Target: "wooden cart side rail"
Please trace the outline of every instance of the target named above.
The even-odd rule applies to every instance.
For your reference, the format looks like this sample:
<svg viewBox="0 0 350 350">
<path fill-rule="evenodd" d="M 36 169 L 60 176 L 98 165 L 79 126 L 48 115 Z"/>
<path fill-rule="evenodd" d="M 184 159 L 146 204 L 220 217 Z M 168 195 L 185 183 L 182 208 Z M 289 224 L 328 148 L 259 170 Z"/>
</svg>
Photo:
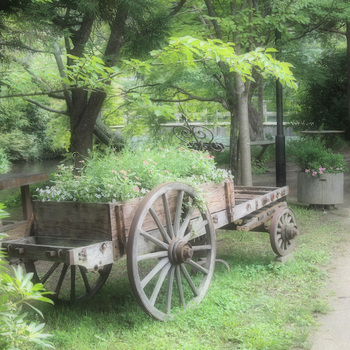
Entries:
<svg viewBox="0 0 350 350">
<path fill-rule="evenodd" d="M 273 203 L 260 209 L 261 210 L 256 211 L 244 218 L 240 224 L 236 226 L 236 230 L 241 231 L 250 231 L 257 227 L 258 227 L 272 219 L 273 216 L 276 211 L 281 208 L 286 208 L 288 203 L 284 202 L 275 202 Z"/>
<path fill-rule="evenodd" d="M 113 241 L 103 241 L 94 243 L 88 242 L 79 246 L 75 246 L 66 240 L 65 245 L 54 245 L 38 241 L 37 237 L 32 236 L 20 239 L 6 241 L 1 243 L 1 248 L 5 250 L 10 258 L 37 260 L 49 261 L 63 263 L 69 265 L 79 265 L 84 267 L 89 270 L 97 270 L 105 265 L 111 264 L 115 260 L 114 243 Z"/>
<path fill-rule="evenodd" d="M 288 195 L 289 191 L 289 187 L 287 186 L 277 188 L 265 188 L 266 190 L 260 195 L 253 198 L 249 195 L 249 188 L 239 188 L 239 187 L 235 189 L 235 195 L 236 199 L 239 198 L 239 200 L 236 200 L 236 203 L 233 209 L 233 221 L 239 220 L 248 215 L 273 202 L 280 200 Z M 254 187 L 251 189 L 254 190 Z"/>
</svg>

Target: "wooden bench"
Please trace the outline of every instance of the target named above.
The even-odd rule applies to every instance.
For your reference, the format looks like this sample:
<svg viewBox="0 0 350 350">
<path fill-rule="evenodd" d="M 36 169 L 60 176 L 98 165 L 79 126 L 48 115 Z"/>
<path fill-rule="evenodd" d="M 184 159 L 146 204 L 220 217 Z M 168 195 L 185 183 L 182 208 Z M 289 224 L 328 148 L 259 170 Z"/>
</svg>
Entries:
<svg viewBox="0 0 350 350">
<path fill-rule="evenodd" d="M 49 177 L 47 173 L 8 173 L 10 174 L 0 175 L 0 190 L 10 189 L 20 187 L 22 200 L 23 218 L 26 221 L 32 214 L 32 208 L 30 194 L 29 185 L 32 184 L 44 181 L 48 181 Z"/>
<path fill-rule="evenodd" d="M 250 145 L 253 146 L 261 146 L 262 148 L 262 149 L 257 156 L 257 160 L 260 162 L 264 154 L 268 147 L 275 144 L 275 141 L 269 141 L 265 140 L 267 141 L 254 141 L 250 142 Z"/>
</svg>

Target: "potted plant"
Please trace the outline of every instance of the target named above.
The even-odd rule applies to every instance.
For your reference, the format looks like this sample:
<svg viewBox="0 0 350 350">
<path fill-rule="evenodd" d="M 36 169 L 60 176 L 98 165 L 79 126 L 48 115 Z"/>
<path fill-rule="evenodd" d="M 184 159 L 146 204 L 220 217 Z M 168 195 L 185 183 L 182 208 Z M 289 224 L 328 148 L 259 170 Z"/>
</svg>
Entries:
<svg viewBox="0 0 350 350">
<path fill-rule="evenodd" d="M 299 166 L 301 170 L 298 174 L 297 181 L 297 201 L 303 203 L 317 205 L 333 205 L 343 203 L 344 179 L 344 175 L 345 163 L 342 155 L 326 148 L 324 144 L 320 138 L 313 139 L 303 138 L 298 140 L 290 142 L 287 149 L 290 159 Z"/>
</svg>

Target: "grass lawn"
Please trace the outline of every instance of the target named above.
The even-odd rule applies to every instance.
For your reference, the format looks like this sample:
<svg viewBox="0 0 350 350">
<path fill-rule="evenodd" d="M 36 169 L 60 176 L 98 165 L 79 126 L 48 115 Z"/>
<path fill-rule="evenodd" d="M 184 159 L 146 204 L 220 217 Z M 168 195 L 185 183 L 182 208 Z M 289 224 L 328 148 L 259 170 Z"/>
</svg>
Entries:
<svg viewBox="0 0 350 350">
<path fill-rule="evenodd" d="M 297 206 L 292 206 L 297 218 L 301 234 L 298 238 L 294 253 L 294 259 L 283 265 L 274 262 L 275 256 L 270 246 L 267 233 L 224 231 L 218 231 L 218 241 L 217 258 L 226 260 L 230 267 L 230 273 L 223 264 L 218 263 L 209 291 L 201 304 L 194 308 L 179 311 L 173 320 L 162 323 L 154 320 L 143 312 L 134 299 L 128 283 L 125 260 L 114 264 L 110 277 L 98 295 L 88 301 L 67 305 L 39 305 L 46 318 L 47 325 L 45 331 L 53 334 L 53 343 L 57 349 L 77 350 L 96 349 L 270 349 L 308 349 L 307 338 L 316 325 L 315 318 L 317 314 L 329 311 L 323 291 L 327 277 L 327 267 L 331 261 L 332 254 L 343 241 L 348 240 L 346 228 L 332 214 Z"/>
</svg>

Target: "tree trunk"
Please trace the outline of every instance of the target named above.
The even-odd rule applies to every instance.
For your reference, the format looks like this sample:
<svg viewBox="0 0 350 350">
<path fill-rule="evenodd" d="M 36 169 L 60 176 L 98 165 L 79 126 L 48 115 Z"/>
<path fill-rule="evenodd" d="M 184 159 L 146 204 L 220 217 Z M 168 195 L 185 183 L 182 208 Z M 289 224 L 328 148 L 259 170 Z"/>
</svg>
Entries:
<svg viewBox="0 0 350 350">
<path fill-rule="evenodd" d="M 117 133 L 113 131 L 102 121 L 101 114 L 99 114 L 96 120 L 96 122 L 94 128 L 94 133 L 97 138 L 104 144 L 108 146 L 116 147 L 117 149 L 121 149 L 123 145 L 124 141 L 122 136 Z"/>
<path fill-rule="evenodd" d="M 230 169 L 232 174 L 235 178 L 235 182 L 238 183 L 240 182 L 240 177 L 238 171 L 239 167 L 238 166 L 238 153 L 239 155 L 238 146 L 238 141 L 239 129 L 237 117 L 235 113 L 235 111 L 230 111 L 230 117 L 231 121 L 230 126 Z"/>
<path fill-rule="evenodd" d="M 260 114 L 257 110 L 254 105 L 250 99 L 248 106 L 249 108 L 249 115 L 250 133 L 250 137 L 251 141 L 257 141 L 264 140 L 264 134 L 263 123 Z"/>
<path fill-rule="evenodd" d="M 92 92 L 89 98 L 86 91 L 80 90 L 76 90 L 72 92 L 72 109 L 70 118 L 71 136 L 70 143 L 71 141 L 71 151 L 75 156 L 75 166 L 79 167 L 79 161 L 88 156 L 90 151 L 92 153 L 93 145 L 93 137 L 95 124 L 106 96 L 105 92 Z"/>
<path fill-rule="evenodd" d="M 251 156 L 250 144 L 249 123 L 248 103 L 249 101 L 248 94 L 248 90 L 240 76 L 237 73 L 235 76 L 235 82 L 237 97 L 237 108 L 239 124 L 239 156 L 240 165 L 241 181 L 242 185 L 247 186 L 252 186 Z"/>
</svg>

